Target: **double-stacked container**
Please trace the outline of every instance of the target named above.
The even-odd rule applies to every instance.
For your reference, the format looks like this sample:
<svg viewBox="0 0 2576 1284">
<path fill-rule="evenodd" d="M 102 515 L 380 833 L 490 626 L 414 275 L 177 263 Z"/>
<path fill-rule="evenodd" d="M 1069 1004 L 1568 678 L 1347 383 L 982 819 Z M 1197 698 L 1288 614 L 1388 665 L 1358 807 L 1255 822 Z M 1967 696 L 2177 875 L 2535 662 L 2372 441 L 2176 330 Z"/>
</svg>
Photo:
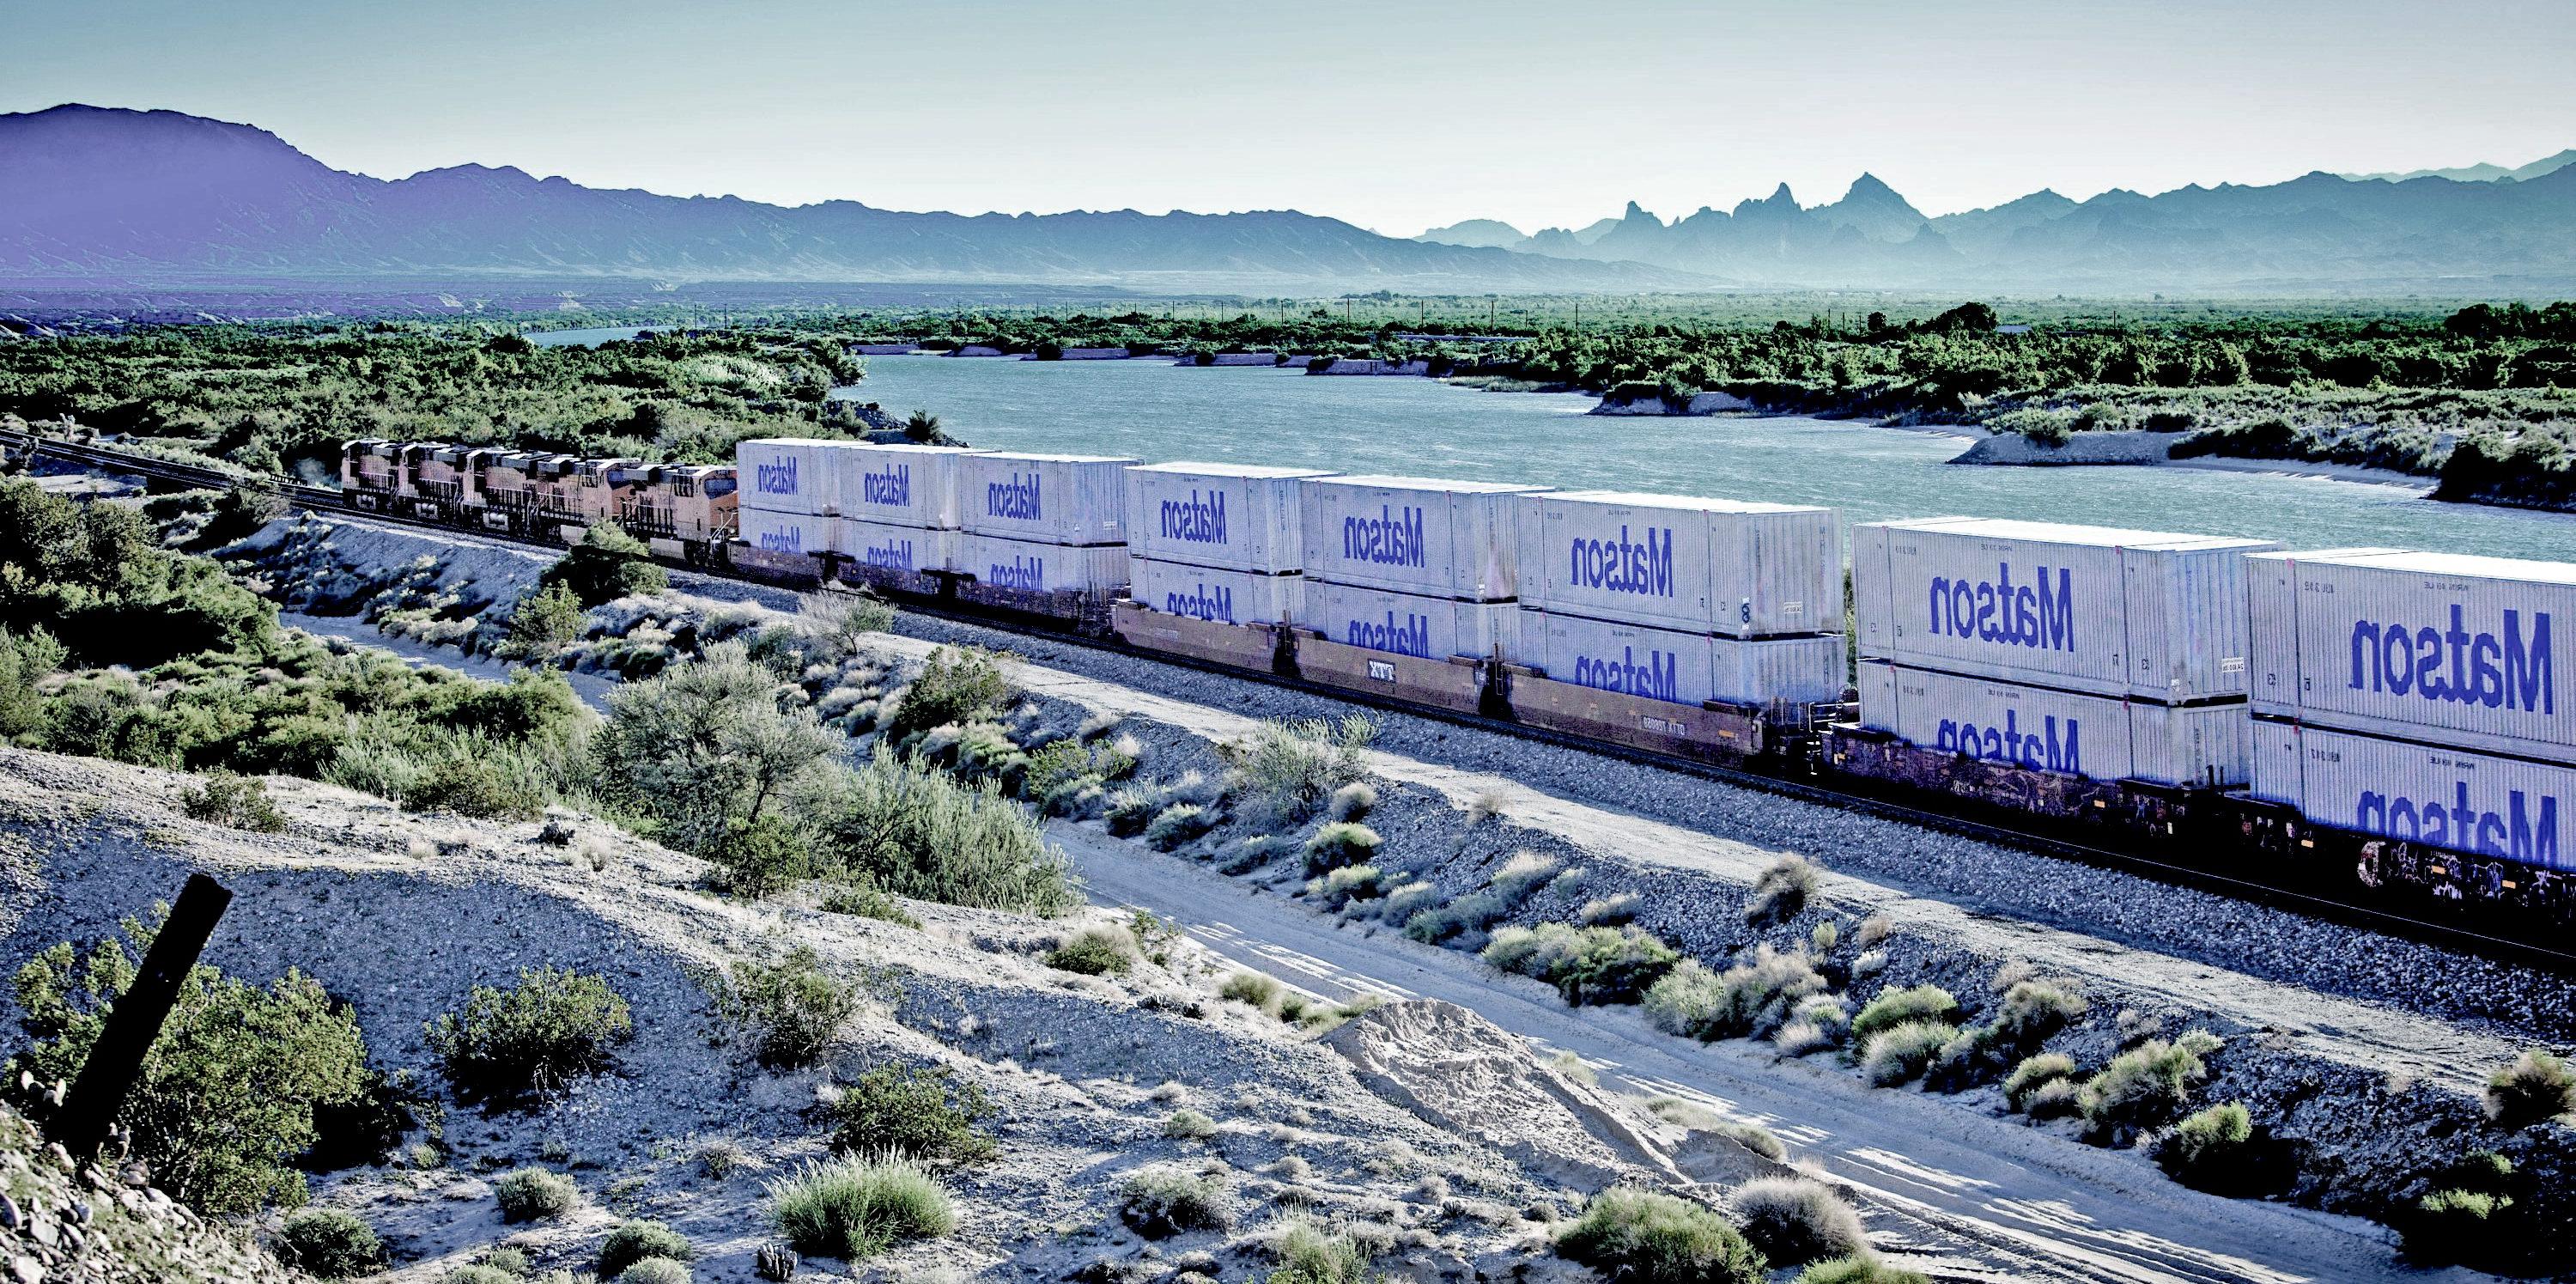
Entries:
<svg viewBox="0 0 2576 1284">
<path fill-rule="evenodd" d="M 843 577 L 859 582 L 908 591 L 928 591 L 937 587 L 926 577 L 956 569 L 956 548 L 962 508 L 959 475 L 962 460 L 983 453 L 963 448 L 896 443 L 854 444 L 830 457 L 835 465 L 835 509 L 839 516 L 837 551 L 843 555 Z"/>
<path fill-rule="evenodd" d="M 956 459 L 956 486 L 960 525 L 951 567 L 972 582 L 959 590 L 971 599 L 1006 605 L 1035 605 L 1067 594 L 1102 600 L 1128 583 L 1124 472 L 1138 462 L 1132 458 L 976 451 Z"/>
<path fill-rule="evenodd" d="M 1553 681 L 1670 703 L 1781 707 L 1838 700 L 1846 687 L 1837 514 L 1829 508 L 1599 491 L 1541 493 L 1520 497 L 1516 560 L 1521 611 L 1508 650 L 1511 661 Z"/>
<path fill-rule="evenodd" d="M 812 438 L 751 439 L 738 443 L 736 463 L 740 497 L 738 539 L 758 563 L 785 570 L 811 570 L 814 556 L 838 552 L 838 471 L 834 456 L 846 444 Z"/>
<path fill-rule="evenodd" d="M 2136 779 L 2168 787 L 2241 785 L 2248 774 L 2244 720 L 2249 648 L 2245 592 L 2247 555 L 2278 548 L 2266 541 L 1990 519 L 1937 518 L 1854 526 L 1852 571 L 1863 727 L 1965 757 L 2095 779 Z"/>
<path fill-rule="evenodd" d="M 1381 476 L 1313 477 L 1300 481 L 1299 518 L 1305 583 L 1291 621 L 1333 643 L 1414 658 L 1495 658 L 1515 629 L 1519 499 L 1542 488 L 1509 484 Z"/>
<path fill-rule="evenodd" d="M 2561 638 L 2576 624 L 2576 564 L 2367 549 L 2265 554 L 2247 559 L 2253 659 L 2253 796 L 2293 806 L 2318 823 L 2551 868 L 2576 867 L 2563 842 L 2576 796 L 2576 715 L 2557 681 Z"/>
<path fill-rule="evenodd" d="M 1330 474 L 1282 467 L 1182 462 L 1130 467 L 1125 474 L 1125 510 L 1131 599 L 1147 610 L 1229 625 L 1284 624 L 1296 616 L 1303 579 L 1302 536 L 1299 518 L 1302 482 Z"/>
</svg>

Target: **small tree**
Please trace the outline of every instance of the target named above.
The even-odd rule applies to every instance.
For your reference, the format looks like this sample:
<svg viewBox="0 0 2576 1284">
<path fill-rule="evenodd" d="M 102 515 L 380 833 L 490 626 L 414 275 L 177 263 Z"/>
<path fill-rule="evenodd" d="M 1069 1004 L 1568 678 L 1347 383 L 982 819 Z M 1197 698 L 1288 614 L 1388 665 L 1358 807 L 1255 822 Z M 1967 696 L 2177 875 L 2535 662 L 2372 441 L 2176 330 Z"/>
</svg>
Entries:
<svg viewBox="0 0 2576 1284">
<path fill-rule="evenodd" d="M 917 410 L 911 413 L 904 426 L 904 432 L 909 440 L 922 444 L 938 444 L 946 440 L 939 417 L 925 410 Z"/>
<path fill-rule="evenodd" d="M 644 682 L 624 685 L 611 697 L 609 718 L 593 744 L 600 791 L 658 825 L 660 839 L 683 850 L 705 855 L 739 824 L 756 825 L 797 788 L 818 778 L 841 740 L 804 709 L 781 709 L 778 683 L 739 643 L 711 646 L 703 659 L 676 667 Z"/>
<path fill-rule="evenodd" d="M 509 641 L 511 648 L 519 654 L 536 657 L 549 655 L 579 637 L 585 614 L 580 599 L 568 584 L 557 582 L 522 597 L 511 615 Z"/>
<path fill-rule="evenodd" d="M 585 609 L 626 596 L 660 592 L 668 587 L 668 574 L 653 561 L 649 547 L 609 521 L 590 525 L 582 540 L 542 574 L 539 589 L 567 586 Z"/>
</svg>

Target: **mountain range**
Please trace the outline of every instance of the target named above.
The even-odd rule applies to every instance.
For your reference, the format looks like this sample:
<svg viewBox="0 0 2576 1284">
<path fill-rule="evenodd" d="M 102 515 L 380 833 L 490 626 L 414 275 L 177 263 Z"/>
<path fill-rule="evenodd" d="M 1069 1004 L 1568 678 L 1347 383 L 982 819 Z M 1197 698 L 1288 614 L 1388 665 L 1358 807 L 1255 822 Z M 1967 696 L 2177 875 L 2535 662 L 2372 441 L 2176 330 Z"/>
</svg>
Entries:
<svg viewBox="0 0 2576 1284">
<path fill-rule="evenodd" d="M 504 166 L 464 165 L 388 180 L 332 169 L 264 130 L 179 113 L 71 105 L 0 116 L 0 172 L 11 177 L 0 211 L 0 281 L 68 286 L 141 282 L 482 279 L 599 281 L 948 283 L 1245 294 L 1685 291 L 1726 287 L 2088 292 L 2541 294 L 2576 286 L 2576 150 L 2515 171 L 2349 176 L 2317 172 L 2276 185 L 2191 187 L 2151 196 L 2119 189 L 2079 202 L 2045 190 L 1988 209 L 1931 217 L 1867 173 L 1834 203 L 1804 207 L 1784 184 L 1768 197 L 1665 221 L 1631 202 L 1618 218 L 1525 236 L 1504 222 L 1478 218 L 1408 240 L 1297 211 L 1148 215 L 1133 211 L 966 215 L 883 210 L 846 200 L 799 206 L 593 188 Z"/>
</svg>

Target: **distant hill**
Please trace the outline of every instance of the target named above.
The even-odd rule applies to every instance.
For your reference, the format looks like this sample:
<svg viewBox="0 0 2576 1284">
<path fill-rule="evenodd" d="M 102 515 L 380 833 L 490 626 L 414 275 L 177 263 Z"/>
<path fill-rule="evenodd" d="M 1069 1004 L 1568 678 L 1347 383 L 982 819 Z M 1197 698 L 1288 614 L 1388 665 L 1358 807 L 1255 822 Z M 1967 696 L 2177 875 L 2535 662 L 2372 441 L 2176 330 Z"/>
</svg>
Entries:
<svg viewBox="0 0 2576 1284">
<path fill-rule="evenodd" d="M 2489 182 L 2505 179 L 2524 181 L 2554 172 L 2576 162 L 2576 147 L 2519 167 L 2510 168 L 2490 163 L 2447 169 L 2421 169 L 2412 171 L 2337 175 L 2348 180 L 2402 182 L 2428 177 L 2434 177 L 2463 182 Z"/>
<path fill-rule="evenodd" d="M 1527 239 L 1526 235 L 1510 224 L 1490 219 L 1469 219 L 1448 226 L 1429 229 L 1413 238 L 1420 242 L 1471 247 L 1510 248 Z"/>
<path fill-rule="evenodd" d="M 1289 211 L 1151 216 L 1132 211 L 970 216 L 881 210 L 847 200 L 790 208 L 742 200 L 595 189 L 506 167 L 460 166 L 388 181 L 331 169 L 264 130 L 182 114 L 73 106 L 0 116 L 0 172 L 11 176 L 0 209 L 0 277 L 19 280 L 147 280 L 171 276 L 276 278 L 458 275 L 743 280 L 1096 284 L 1148 289 L 1260 292 L 1389 289 L 1413 293 L 1689 289 L 1713 284 L 1697 274 L 1632 264 L 1572 261 L 1381 236 L 1341 221 Z"/>
</svg>

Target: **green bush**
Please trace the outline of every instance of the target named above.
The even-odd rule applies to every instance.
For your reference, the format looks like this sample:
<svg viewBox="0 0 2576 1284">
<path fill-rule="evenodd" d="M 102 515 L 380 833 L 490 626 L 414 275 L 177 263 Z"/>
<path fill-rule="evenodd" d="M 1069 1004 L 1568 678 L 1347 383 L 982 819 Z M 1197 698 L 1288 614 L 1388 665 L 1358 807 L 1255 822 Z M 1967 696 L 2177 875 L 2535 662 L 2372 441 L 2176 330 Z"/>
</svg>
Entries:
<svg viewBox="0 0 2576 1284">
<path fill-rule="evenodd" d="M 579 1191 L 568 1177 L 543 1168 L 527 1167 L 513 1170 L 492 1182 L 494 1195 L 504 1221 L 513 1223 L 562 1217 L 579 1204 Z"/>
<path fill-rule="evenodd" d="M 2054 1053 L 2043 1053 L 2028 1057 L 2018 1064 L 2003 1083 L 2003 1090 L 2008 1102 L 2014 1110 L 2026 1110 L 2034 1095 L 2050 1083 L 2070 1082 L 2077 1077 L 2077 1066 L 2070 1056 Z"/>
<path fill-rule="evenodd" d="M 291 970 L 263 990 L 200 963 L 185 975 L 170 1014 L 116 1120 L 132 1132 L 134 1157 L 148 1165 L 159 1187 L 204 1215 L 245 1215 L 268 1203 L 299 1204 L 307 1185 L 295 1162 L 321 1139 L 316 1113 L 359 1105 L 369 1093 L 365 1043 L 353 1015 L 311 979 Z M 77 1080 L 105 1026 L 108 1010 L 132 984 L 168 909 L 156 905 L 149 922 L 128 918 L 120 926 L 137 953 L 113 936 L 97 943 L 83 959 L 68 942 L 49 947 L 21 967 L 13 979 L 25 1049 L 11 1059 L 5 1077 L 13 1087 L 27 1075 L 36 1085 L 18 1097 L 23 1108 L 41 1109 L 44 1086 Z"/>
<path fill-rule="evenodd" d="M 305 1208 L 289 1214 L 279 1232 L 274 1246 L 279 1259 L 306 1273 L 324 1279 L 341 1279 L 372 1273 L 383 1261 L 383 1245 L 377 1233 L 355 1214 L 340 1209 Z"/>
<path fill-rule="evenodd" d="M 1804 856 L 1789 853 L 1763 871 L 1750 891 L 1744 909 L 1744 917 L 1748 923 L 1757 927 L 1796 918 L 1803 911 L 1821 884 L 1821 871 Z"/>
<path fill-rule="evenodd" d="M 981 1125 L 996 1112 L 980 1086 L 954 1078 L 947 1068 L 888 1065 L 871 1068 L 841 1090 L 829 1107 L 833 1148 L 846 1154 L 892 1154 L 943 1169 L 983 1162 L 998 1154 L 998 1146 Z"/>
<path fill-rule="evenodd" d="M 862 876 L 852 884 L 833 888 L 826 893 L 820 907 L 826 912 L 874 919 L 916 929 L 922 926 L 921 920 L 906 911 L 895 899 Z"/>
<path fill-rule="evenodd" d="M 762 899 L 788 887 L 808 873 L 811 858 L 809 841 L 794 825 L 776 814 L 764 814 L 755 820 L 734 822 L 720 841 L 706 855 L 723 870 L 723 885 L 734 893 L 753 899 Z"/>
<path fill-rule="evenodd" d="M 1099 926 L 1085 929 L 1065 939 L 1044 957 L 1048 967 L 1088 975 L 1126 975 L 1140 960 L 1138 945 L 1132 933 L 1121 927 Z"/>
<path fill-rule="evenodd" d="M 504 759 L 460 753 L 440 756 L 403 791 L 402 802 L 407 811 L 436 812 L 486 819 L 534 820 L 543 814 L 546 798 L 533 782 L 512 772 Z"/>
<path fill-rule="evenodd" d="M 1926 984 L 1909 988 L 1883 990 L 1862 1007 L 1851 1023 L 1851 1035 L 1863 1041 L 1880 1032 L 1902 1024 L 1920 1022 L 1954 1024 L 1959 1005 L 1951 994 L 1937 985 Z"/>
<path fill-rule="evenodd" d="M 603 1242 L 595 1264 L 595 1274 L 603 1280 L 612 1279 L 637 1262 L 656 1258 L 685 1262 L 696 1259 L 696 1250 L 686 1237 L 664 1224 L 647 1220 L 630 1220 L 617 1227 Z"/>
<path fill-rule="evenodd" d="M 1768 1036 L 1781 1028 L 1808 998 L 1823 993 L 1827 983 L 1802 953 L 1776 951 L 1767 943 L 1758 945 L 1750 957 L 1720 973 L 1712 973 L 1694 960 L 1683 960 L 1646 992 L 1643 1003 L 1649 1019 L 1666 1031 L 1708 1041 L 1724 1038 Z"/>
<path fill-rule="evenodd" d="M 440 1277 L 439 1284 L 519 1284 L 525 1273 L 524 1269 L 515 1272 L 487 1263 L 477 1263 L 454 1268 Z"/>
<path fill-rule="evenodd" d="M 1765 1177 L 1746 1182 L 1729 1197 L 1728 1206 L 1742 1235 L 1774 1265 L 1792 1266 L 1821 1259 L 1867 1254 L 1869 1246 L 1858 1215 L 1833 1189 L 1806 1177 Z"/>
<path fill-rule="evenodd" d="M 2519 1129 L 2576 1112 L 2576 1075 L 2565 1061 L 2541 1049 L 2529 1049 L 2520 1054 L 2515 1061 L 2490 1077 L 2483 1096 L 2487 1117 L 2500 1127 Z"/>
<path fill-rule="evenodd" d="M 1339 822 L 1353 822 L 1363 819 L 1377 804 L 1377 793 L 1374 787 L 1364 781 L 1354 780 L 1339 786 L 1330 796 L 1327 813 L 1331 820 Z"/>
<path fill-rule="evenodd" d="M 1888 1266 L 1867 1255 L 1856 1255 L 1815 1263 L 1798 1276 L 1791 1284 L 1931 1284 L 1929 1278 L 1919 1273 Z"/>
<path fill-rule="evenodd" d="M 772 1069 L 796 1069 L 813 1064 L 838 1033 L 865 1005 L 858 989 L 835 978 L 823 969 L 821 957 L 810 946 L 798 945 L 776 964 L 735 961 L 713 989 L 718 1018 L 748 1035 L 756 1061 Z"/>
<path fill-rule="evenodd" d="M 582 539 L 539 577 L 540 591 L 560 586 L 570 592 L 583 608 L 595 607 L 622 597 L 655 593 L 668 589 L 668 574 L 652 561 L 650 548 L 609 521 L 590 525 Z"/>
<path fill-rule="evenodd" d="M 558 1090 L 579 1076 L 604 1072 L 614 1066 L 614 1049 L 634 1035 L 629 1005 L 599 976 L 547 968 L 521 970 L 517 984 L 507 991 L 476 985 L 462 1011 L 444 1014 L 424 1026 L 428 1046 L 462 1100 L 514 1104 L 530 1096 Z"/>
<path fill-rule="evenodd" d="M 885 724 L 888 738 L 895 741 L 950 723 L 965 724 L 990 714 L 1011 697 L 1011 686 L 994 655 L 976 647 L 941 647 L 934 651 L 913 683 L 906 688 L 892 718 Z"/>
<path fill-rule="evenodd" d="M 2157 1126 L 2179 1114 L 2186 1101 L 2189 1087 L 2207 1076 L 2204 1058 L 2222 1046 L 2216 1036 L 2194 1029 L 2172 1041 L 2150 1040 L 2118 1055 L 2080 1089 L 2079 1106 L 2095 1133 L 2118 1142 L 2141 1128 Z"/>
<path fill-rule="evenodd" d="M 183 813 L 194 819 L 262 833 L 283 832 L 287 820 L 273 803 L 262 780 L 219 771 L 206 776 L 201 785 L 182 791 L 181 806 Z"/>
<path fill-rule="evenodd" d="M 1592 1197 L 1581 1215 L 1556 1233 L 1556 1252 L 1570 1261 L 1589 1267 L 1610 1284 L 1762 1284 L 1768 1268 L 1762 1253 L 1711 1208 L 1676 1197 L 1616 1187 Z"/>
<path fill-rule="evenodd" d="M 1214 1121 L 1201 1112 L 1184 1107 L 1173 1112 L 1162 1125 L 1161 1134 L 1166 1138 L 1178 1140 L 1206 1140 L 1215 1136 L 1218 1130 Z"/>
<path fill-rule="evenodd" d="M 584 607 L 578 595 L 566 584 L 558 583 L 524 595 L 512 610 L 509 626 L 509 649 L 517 655 L 532 657 L 546 657 L 580 637 L 584 622 Z"/>
<path fill-rule="evenodd" d="M 1220 998 L 1244 1003 L 1267 1012 L 1279 1001 L 1283 986 L 1276 979 L 1263 974 L 1245 971 L 1231 974 L 1220 986 L 1218 992 Z"/>
<path fill-rule="evenodd" d="M 1384 872 L 1374 865 L 1354 865 L 1334 868 L 1321 877 L 1309 881 L 1304 890 L 1305 895 L 1321 898 L 1331 907 L 1337 909 L 1352 901 L 1365 901 L 1379 898 L 1384 892 Z"/>
<path fill-rule="evenodd" d="M 706 856 L 740 825 L 754 824 L 787 804 L 834 783 L 845 736 L 821 725 L 809 707 L 782 707 L 779 679 L 738 641 L 710 645 L 701 659 L 667 669 L 646 681 L 619 684 L 609 697 L 609 717 L 590 744 L 594 786 L 605 800 L 650 824 L 653 836 L 680 850 Z"/>
<path fill-rule="evenodd" d="M 2493 1192 L 2445 1188 L 2420 1198 L 2404 1220 L 2404 1245 L 2409 1260 L 2421 1265 L 2480 1261 L 2499 1256 L 2498 1246 L 2514 1238 L 2505 1227 L 2517 1206 L 2511 1196 Z"/>
<path fill-rule="evenodd" d="M 1359 781 L 1366 775 L 1364 750 L 1376 734 L 1376 723 L 1365 715 L 1354 713 L 1334 722 L 1321 719 L 1263 722 L 1247 739 L 1222 746 L 1228 762 L 1241 776 L 1248 799 L 1267 819 L 1283 825 L 1303 819 L 1340 787 Z"/>
<path fill-rule="evenodd" d="M 1144 829 L 1143 837 L 1149 845 L 1160 851 L 1171 851 L 1206 833 L 1215 826 L 1218 817 L 1208 809 L 1198 804 L 1185 802 L 1171 804 L 1156 814 Z"/>
<path fill-rule="evenodd" d="M 2253 1196 L 2271 1193 L 2286 1186 L 2294 1176 L 2288 1149 L 2273 1139 L 2268 1129 L 2254 1124 L 2244 1104 L 2233 1102 L 2201 1110 L 2157 1137 L 2152 1156 L 2169 1176 L 2191 1188 L 2229 1196 Z"/>
<path fill-rule="evenodd" d="M 1873 1033 L 1864 1042 L 1861 1063 L 1864 1076 L 1872 1086 L 1892 1086 L 1908 1082 L 1923 1074 L 1945 1045 L 1960 1033 L 1956 1027 L 1934 1020 L 1914 1020 Z"/>
<path fill-rule="evenodd" d="M 1160 1239 L 1188 1231 L 1225 1229 L 1234 1223 L 1234 1211 L 1226 1186 L 1218 1176 L 1193 1174 L 1177 1168 L 1162 1166 L 1134 1172 L 1122 1182 L 1119 1210 L 1122 1222 L 1147 1239 Z"/>
<path fill-rule="evenodd" d="M 685 1264 L 667 1257 L 650 1257 L 634 1263 L 618 1274 L 613 1284 L 692 1284 L 693 1274 Z"/>
<path fill-rule="evenodd" d="M 817 1163 L 768 1184 L 771 1221 L 795 1251 L 856 1261 L 872 1257 L 905 1240 L 942 1237 L 953 1232 L 958 1220 L 948 1195 L 931 1172 L 915 1161 L 897 1156 L 850 1156 Z"/>
<path fill-rule="evenodd" d="M 1581 928 L 1561 923 L 1543 923 L 1535 928 L 1509 927 L 1497 933 L 1479 957 L 1499 969 L 1536 977 L 1554 986 L 1569 1005 L 1636 1002 L 1681 959 L 1677 951 L 1634 926 Z"/>
<path fill-rule="evenodd" d="M 1307 841 L 1304 847 L 1305 869 L 1309 876 L 1319 875 L 1336 868 L 1373 863 L 1382 842 L 1381 837 L 1367 825 L 1349 821 L 1336 821 L 1322 826 Z"/>
<path fill-rule="evenodd" d="M 2008 987 L 1989 1025 L 1996 1045 L 2016 1051 L 2030 1049 L 2082 1017 L 2089 1009 L 2085 1000 L 2057 985 L 2039 980 L 2022 980 Z"/>
<path fill-rule="evenodd" d="M 829 797 L 818 803 L 817 857 L 828 865 L 828 876 L 847 880 L 861 878 L 889 893 L 913 899 L 1009 912 L 1058 915 L 1084 903 L 1064 854 L 1049 845 L 1038 822 L 991 783 L 971 787 L 934 768 L 881 751 L 858 771 L 842 773 Z"/>
<path fill-rule="evenodd" d="M 1266 1284 L 1371 1284 L 1371 1255 L 1348 1233 L 1328 1232 L 1302 1216 L 1289 1220 L 1268 1244 L 1279 1265 L 1266 1277 Z"/>
</svg>

